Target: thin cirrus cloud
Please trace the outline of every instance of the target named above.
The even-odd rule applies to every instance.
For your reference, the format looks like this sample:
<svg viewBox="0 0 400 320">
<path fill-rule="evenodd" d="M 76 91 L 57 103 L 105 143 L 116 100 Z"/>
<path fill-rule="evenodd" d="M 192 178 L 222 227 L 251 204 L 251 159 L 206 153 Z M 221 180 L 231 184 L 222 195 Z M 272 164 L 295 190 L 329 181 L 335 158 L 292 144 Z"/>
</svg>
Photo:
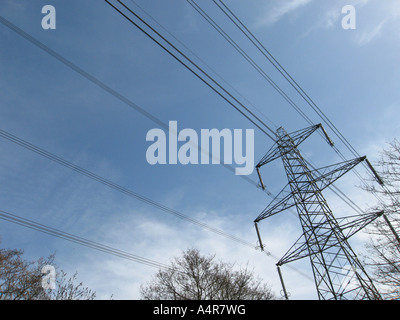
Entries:
<svg viewBox="0 0 400 320">
<path fill-rule="evenodd" d="M 305 6 L 312 2 L 312 0 L 292 0 L 290 1 L 275 1 L 273 6 L 268 8 L 266 13 L 256 24 L 257 27 L 263 27 L 261 26 L 271 25 L 277 22 L 285 16 L 297 10 L 297 9 Z"/>
<path fill-rule="evenodd" d="M 386 20 L 384 20 L 377 25 L 372 28 L 372 29 L 365 31 L 359 35 L 356 39 L 357 44 L 361 46 L 367 45 L 369 43 L 380 36 L 382 32 L 383 27 L 386 22 Z"/>
<path fill-rule="evenodd" d="M 347 13 L 343 10 L 344 6 L 349 5 L 353 5 L 355 9 L 356 29 L 348 32 L 354 44 L 361 47 L 368 45 L 380 39 L 385 39 L 391 41 L 398 41 L 400 38 L 397 31 L 400 25 L 400 2 L 397 0 L 387 0 L 383 1 L 373 0 L 339 0 L 326 2 L 312 8 L 316 10 L 314 14 L 315 18 L 308 24 L 303 25 L 305 30 L 302 34 L 302 39 L 314 32 L 320 31 L 324 32 L 329 31 L 342 31 L 342 19 L 346 17 Z M 275 18 L 271 16 L 271 22 Z"/>
<path fill-rule="evenodd" d="M 361 32 L 356 36 L 356 43 L 361 46 L 365 46 L 375 40 L 383 38 L 390 41 L 399 41 L 400 39 L 397 31 L 400 25 L 400 2 L 397 0 L 387 0 L 384 2 L 370 1 L 369 15 L 363 20 L 365 21 L 364 25 L 360 25 Z"/>
</svg>

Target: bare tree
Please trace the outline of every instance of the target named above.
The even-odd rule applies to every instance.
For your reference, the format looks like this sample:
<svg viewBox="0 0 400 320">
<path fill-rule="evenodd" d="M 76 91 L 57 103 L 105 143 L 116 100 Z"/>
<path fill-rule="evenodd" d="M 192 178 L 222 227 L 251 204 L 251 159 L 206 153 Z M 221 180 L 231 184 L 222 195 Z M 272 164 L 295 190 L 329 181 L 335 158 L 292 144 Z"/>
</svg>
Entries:
<svg viewBox="0 0 400 320">
<path fill-rule="evenodd" d="M 46 289 L 43 294 L 42 299 L 55 300 L 94 300 L 96 297 L 96 293 L 88 288 L 89 287 L 84 287 L 82 282 L 77 283 L 77 271 L 72 276 L 68 278 L 67 274 L 62 270 L 59 272 L 57 272 L 56 283 L 55 289 Z"/>
<path fill-rule="evenodd" d="M 42 259 L 36 263 L 23 260 L 22 257 L 23 252 L 20 250 L 12 250 L 0 249 L 0 300 L 29 300 L 34 299 L 42 294 L 43 290 L 41 286 L 41 279 L 40 264 L 51 263 L 54 258 L 50 257 L 45 261 Z"/>
<path fill-rule="evenodd" d="M 0 300 L 94 300 L 96 293 L 87 288 L 83 287 L 83 283 L 75 284 L 77 276 L 76 272 L 72 277 L 68 278 L 66 273 L 62 271 L 57 272 L 55 282 L 57 286 L 53 289 L 43 289 L 43 279 L 44 275 L 42 271 L 43 266 L 48 265 L 54 266 L 54 254 L 46 258 L 41 258 L 36 261 L 28 261 L 23 259 L 23 250 L 0 249 Z"/>
<path fill-rule="evenodd" d="M 378 173 L 385 183 L 385 188 L 378 188 L 374 186 L 364 187 L 362 188 L 368 191 L 379 196 L 382 200 L 377 206 L 371 209 L 378 211 L 384 210 L 384 217 L 375 221 L 375 222 L 367 231 L 371 236 L 367 247 L 369 255 L 365 259 L 367 264 L 371 267 L 374 272 L 375 281 L 381 284 L 382 295 L 387 299 L 400 299 L 400 243 L 398 237 L 400 233 L 400 142 L 396 139 L 390 143 L 388 147 L 382 151 L 379 160 L 374 165 Z"/>
<path fill-rule="evenodd" d="M 194 249 L 190 249 L 182 253 L 182 257 L 176 258 L 172 261 L 169 269 L 165 270 L 159 270 L 153 278 L 151 282 L 141 286 L 140 292 L 143 299 L 150 300 L 270 300 L 275 298 L 269 287 L 254 277 L 253 272 L 249 271 L 247 267 L 239 270 L 234 270 L 234 265 L 215 261 L 215 255 L 207 256 L 202 256 L 198 250 Z"/>
</svg>

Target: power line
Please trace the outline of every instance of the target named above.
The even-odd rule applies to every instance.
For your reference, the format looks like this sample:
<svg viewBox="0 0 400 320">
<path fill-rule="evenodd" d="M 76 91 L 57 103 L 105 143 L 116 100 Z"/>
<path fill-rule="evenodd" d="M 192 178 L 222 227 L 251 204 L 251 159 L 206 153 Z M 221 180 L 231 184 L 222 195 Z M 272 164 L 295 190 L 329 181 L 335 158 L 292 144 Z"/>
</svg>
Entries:
<svg viewBox="0 0 400 320">
<path fill-rule="evenodd" d="M 237 238 L 194 219 L 174 210 L 157 203 L 152 200 L 112 182 L 104 178 L 71 163 L 24 140 L 12 134 L 0 129 L 0 135 L 4 138 L 39 154 L 66 167 L 119 191 L 136 198 L 169 213 L 188 221 L 218 233 L 224 234 L 228 237 Z M 87 72 L 39 41 L 16 26 L 1 16 L 0 17 L 0 22 L 24 38 L 55 58 L 104 90 L 128 105 L 148 118 L 163 127 L 168 128 L 166 124 L 159 119 L 119 93 L 102 82 L 98 79 Z M 239 176 L 254 185 L 257 186 L 257 183 L 246 176 Z M 233 172 L 234 170 L 230 165 L 222 164 Z M 246 241 L 246 245 L 255 246 Z"/>
<path fill-rule="evenodd" d="M 56 59 L 63 64 L 79 74 L 113 96 L 149 119 L 164 128 L 168 130 L 168 125 L 147 111 L 113 89 L 100 80 L 84 70 L 41 42 L 12 23 L 0 15 L 0 21 L 2 24 L 21 36 Z"/>
<path fill-rule="evenodd" d="M 225 79 L 219 74 L 203 59 L 173 34 L 164 26 L 158 21 L 156 19 L 134 0 L 129 0 L 137 7 L 155 23 L 177 42 L 181 45 L 205 66 L 211 71 L 228 86 L 240 96 L 244 100 L 256 110 L 269 122 L 275 127 L 279 127 L 267 116 L 257 107 L 250 101 L 245 97 L 234 87 Z"/>
<path fill-rule="evenodd" d="M 231 45 L 268 81 L 306 120 L 311 124 L 313 124 L 312 122 L 290 98 L 262 69 L 254 60 L 250 58 L 240 46 L 215 23 L 194 1 L 187 0 L 187 2 L 209 22 Z M 145 13 L 148 17 L 165 31 L 178 42 L 182 45 L 193 55 L 215 73 L 210 67 L 191 50 L 172 34 L 164 27 L 154 18 L 135 2 L 136 1 L 131 0 L 132 3 L 136 5 L 139 9 Z M 350 199 L 345 194 L 345 193 L 335 186 L 328 187 L 348 205 L 357 212 L 361 213 L 363 211 Z M 219 76 L 225 83 L 227 83 L 224 79 Z M 262 112 L 256 108 L 259 112 L 265 116 Z M 271 120 L 266 117 L 268 121 L 272 122 Z M 316 168 L 310 164 L 315 170 Z M 274 195 L 268 194 L 272 197 Z"/>
<path fill-rule="evenodd" d="M 174 216 L 198 226 L 209 231 L 245 246 L 249 247 L 255 250 L 259 249 L 251 243 L 245 240 L 211 226 L 196 219 L 190 217 L 176 210 L 172 209 L 153 200 L 117 184 L 70 162 L 49 152 L 11 134 L 1 129 L 0 130 L 0 136 L 12 142 L 38 154 L 61 165 L 111 188 L 145 203 Z M 299 270 L 290 266 L 287 266 L 294 271 L 311 280 L 312 280 L 309 276 L 303 273 Z M 268 251 L 263 252 L 268 256 L 276 260 L 280 258 Z"/>
<path fill-rule="evenodd" d="M 118 257 L 152 267 L 171 271 L 181 273 L 182 272 L 163 263 L 143 257 L 106 245 L 66 232 L 51 227 L 2 210 L 0 210 L 0 219 L 49 235 L 55 237 L 92 249 L 99 251 Z M 286 266 L 306 278 L 312 280 L 309 276 L 298 270 L 290 266 Z"/>
<path fill-rule="evenodd" d="M 335 134 L 340 140 L 351 152 L 356 157 L 360 157 L 360 156 L 353 146 L 349 142 L 338 129 L 329 119 L 326 115 L 310 97 L 305 91 L 293 78 L 281 64 L 277 60 L 255 36 L 233 12 L 228 7 L 222 0 L 217 0 L 222 4 L 220 5 L 216 0 L 212 0 L 217 6 L 234 24 L 253 44 L 263 55 L 279 72 L 289 83 L 304 100 L 317 114 Z M 353 171 L 365 186 L 368 186 L 364 178 L 358 173 L 356 169 L 353 169 Z M 333 146 L 334 151 L 344 160 L 347 160 L 337 147 Z M 383 203 L 382 199 L 374 192 L 372 192 L 379 202 Z M 309 118 L 302 117 L 308 122 L 309 122 Z M 362 165 L 367 169 L 367 163 Z M 382 185 L 382 187 L 388 191 L 386 186 Z"/>
<path fill-rule="evenodd" d="M 252 123 L 272 140 L 274 141 L 275 132 L 241 102 L 230 93 L 220 84 L 191 59 L 169 41 L 124 3 L 122 1 L 118 0 L 117 1 L 140 21 L 145 26 L 141 26 L 130 18 L 122 11 L 107 0 L 105 0 L 111 7 L 147 36 L 198 78 L 227 102 L 235 109 Z M 145 27 L 155 34 L 154 36 L 144 29 Z M 165 44 L 161 43 L 162 40 Z"/>
<path fill-rule="evenodd" d="M 209 87 L 250 121 L 255 125 L 273 141 L 275 141 L 274 137 L 263 129 L 252 119 L 235 105 L 234 102 L 238 103 L 243 108 L 250 113 L 251 116 L 255 117 L 257 121 L 261 123 L 267 130 L 275 135 L 275 132 L 265 123 L 234 97 L 213 78 L 195 63 L 186 55 L 152 27 L 147 22 L 120 0 L 117 1 L 121 4 L 138 19 L 149 29 L 163 41 L 166 43 L 164 45 L 142 27 L 140 26 L 119 9 L 112 4 L 107 0 L 105 0 L 109 5 L 131 23 L 146 35 L 169 54 L 190 71 Z M 207 78 L 212 81 L 211 83 L 206 81 L 204 78 L 195 71 L 196 69 L 202 73 Z M 276 88 L 285 96 L 294 104 L 286 94 L 276 85 Z M 226 97 L 223 93 L 225 93 L 235 101 L 233 102 Z M 265 192 L 273 199 L 274 195 L 268 191 Z M 189 64 L 186 63 L 179 58 L 178 55 L 184 58 Z M 257 182 L 252 181 L 248 181 L 254 185 L 258 186 Z M 214 84 L 223 91 L 222 92 L 213 86 Z M 271 79 L 265 73 L 264 73 L 267 79 Z M 165 46 L 167 45 L 171 48 L 169 49 Z M 176 55 L 171 51 L 175 51 Z M 246 179 L 248 177 L 242 176 Z M 271 81 L 273 83 L 272 78 Z"/>
<path fill-rule="evenodd" d="M 120 4 L 144 24 L 148 28 L 160 38 L 158 40 L 142 27 L 137 23 L 130 18 L 123 12 L 107 0 L 105 0 L 106 2 L 131 23 L 145 34 L 169 54 L 174 57 L 177 61 L 183 65 L 190 71 L 194 74 L 214 91 L 230 104 L 250 121 L 270 138 L 274 141 L 276 140 L 270 136 L 271 135 L 260 127 L 253 119 L 241 110 L 223 95 L 222 92 L 215 88 L 213 84 L 217 85 L 218 88 L 222 89 L 223 92 L 227 94 L 253 117 L 271 132 L 274 134 L 276 133 L 271 129 L 248 109 L 228 92 L 219 84 L 212 78 L 206 73 L 196 64 L 179 50 L 157 31 L 152 27 L 137 14 L 129 8 L 126 4 L 119 0 L 118 1 L 119 5 Z M 211 83 L 208 82 L 194 70 L 194 69 L 200 70 L 211 82 Z M 180 59 L 176 54 L 177 52 L 180 56 L 189 61 L 192 66 L 191 67 Z M 162 39 L 165 43 L 163 44 L 159 43 Z M 171 52 L 175 49 L 175 54 Z M 167 49 L 166 45 L 171 46 Z M 304 117 L 306 115 L 303 113 Z"/>
<path fill-rule="evenodd" d="M 250 118 L 246 114 L 242 112 L 230 101 L 217 90 L 213 85 L 209 83 L 184 62 L 173 53 L 172 54 L 171 49 L 167 49 L 165 45 L 161 44 L 158 40 L 147 31 L 145 31 L 143 27 L 140 26 L 119 9 L 107 0 L 104 0 L 119 13 L 136 27 L 144 33 L 157 44 L 182 64 L 190 71 L 193 73 L 201 80 L 229 103 L 243 115 L 265 133 L 273 140 L 275 140 Z M 152 31 L 169 45 L 187 60 L 195 66 L 198 69 L 204 73 L 203 71 L 178 49 L 167 40 L 158 32 L 120 0 L 117 1 L 138 19 L 148 28 Z M 207 74 L 205 74 L 207 78 L 211 79 L 214 84 L 215 84 L 231 97 L 237 102 L 239 101 L 217 83 Z M 227 40 L 240 52 L 240 47 L 236 46 L 234 40 L 232 43 L 230 36 L 226 37 L 226 33 L 222 33 Z M 274 132 L 270 128 L 251 112 L 249 113 L 254 117 L 266 127 L 269 131 Z M 338 130 L 340 140 L 346 144 L 348 142 Z M 336 147 L 334 147 L 335 152 L 339 155 L 345 160 L 346 159 Z M 257 69 L 257 65 L 252 63 L 253 61 L 252 59 L 248 60 Z M 299 109 L 298 109 L 303 116 L 309 120 L 305 114 Z M 240 103 L 240 104 L 245 110 L 249 112 L 249 111 L 244 105 Z M 208 19 L 208 15 L 203 15 L 209 22 L 213 21 Z M 359 175 L 359 176 L 363 182 L 365 180 Z M 267 82 L 270 78 L 266 75 Z M 243 57 L 248 57 L 245 53 Z M 344 195 L 343 192 L 340 191 L 341 195 Z M 279 87 L 275 87 L 279 91 Z M 355 204 L 352 200 L 351 204 Z M 283 94 L 284 97 L 288 95 Z M 331 122 L 327 119 L 329 124 Z M 289 98 L 287 101 L 291 101 Z M 189 0 L 187 1 L 192 4 Z M 336 130 L 338 129 L 333 126 Z M 323 117 L 325 115 L 322 113 Z M 346 202 L 349 204 L 351 202 Z M 217 29 L 217 31 L 221 31 Z M 336 132 L 335 130 L 332 131 Z"/>
<path fill-rule="evenodd" d="M 218 7 L 235 25 L 253 44 L 262 54 L 276 69 L 289 83 L 298 93 L 310 106 L 326 123 L 335 133 L 343 142 L 343 140 L 348 141 L 342 136 L 340 132 L 332 123 L 319 107 L 315 103 L 303 89 L 293 78 L 286 70 L 265 47 L 244 24 L 228 7 L 222 0 L 218 0 L 225 8 L 221 7 L 216 0 L 212 0 Z M 357 157 L 359 157 L 355 149 L 351 147 L 355 153 L 353 154 Z M 311 125 L 309 118 L 303 116 Z"/>
<path fill-rule="evenodd" d="M 193 0 L 186 0 L 208 23 L 241 55 L 245 60 L 249 62 L 252 67 L 256 69 L 256 70 L 297 112 L 311 125 L 315 125 L 314 124 L 294 101 L 284 92 L 280 86 L 276 84 L 260 66 L 238 45 L 216 22 Z M 343 192 L 339 188 L 335 186 L 330 186 L 329 189 L 345 202 L 351 208 L 357 212 L 362 213 L 362 210 Z M 317 169 L 310 162 L 309 165 L 315 170 Z M 324 135 L 318 131 L 318 132 L 322 137 Z M 220 7 L 221 11 L 223 9 Z"/>
<path fill-rule="evenodd" d="M 212 19 L 199 5 L 192 0 L 186 0 L 215 30 L 245 59 L 245 60 L 249 62 L 252 67 L 277 91 L 297 112 L 301 114 L 303 118 L 307 119 L 307 120 L 311 126 L 312 122 L 290 97 L 275 83 L 272 79 L 242 48 Z"/>
<path fill-rule="evenodd" d="M 176 210 L 172 209 L 153 200 L 129 189 L 113 182 L 103 177 L 85 169 L 70 162 L 26 141 L 1 129 L 0 130 L 0 136 L 14 143 L 19 145 L 65 167 L 85 176 L 106 186 L 154 207 L 167 213 L 205 229 L 229 239 L 254 248 L 254 245 L 246 241 L 235 236 L 213 227 L 207 224 L 186 215 Z"/>
<path fill-rule="evenodd" d="M 193 0 L 186 0 L 212 27 L 229 43 L 241 54 L 243 58 L 249 62 L 263 77 L 310 125 L 314 125 L 314 124 L 301 109 L 265 72 L 226 32 Z M 281 74 L 294 88 L 312 108 L 316 111 L 319 116 L 324 116 L 327 118 L 320 109 L 316 109 L 307 99 L 311 100 L 311 102 L 315 104 L 304 91 L 290 75 L 251 32 L 229 8 L 221 1 L 220 1 L 226 9 L 223 8 L 214 0 L 213 1 L 228 17 L 261 52 L 273 65 Z M 337 186 L 330 186 L 329 188 L 340 198 L 355 211 L 359 213 L 363 211 L 343 192 Z M 333 145 L 332 148 L 343 160 L 347 160 L 336 146 Z M 343 138 L 335 132 L 336 127 L 332 128 L 331 123 L 328 118 L 327 120 L 322 117 L 325 123 L 328 119 L 328 125 L 343 142 Z M 356 169 L 352 170 L 364 184 L 367 185 L 364 178 L 358 173 Z M 381 203 L 382 201 L 375 193 L 374 195 Z M 315 170 L 316 168 L 310 163 L 308 164 Z M 360 157 L 356 152 L 355 156 Z M 322 133 L 318 132 L 323 137 L 324 137 Z"/>
<path fill-rule="evenodd" d="M 169 126 L 163 121 L 120 93 L 113 89 L 97 78 L 58 53 L 47 46 L 6 19 L 0 15 L 0 22 L 7 27 L 51 56 L 63 64 L 71 69 L 116 98 L 134 110 L 138 112 L 153 122 L 165 129 L 168 130 Z M 257 187 L 258 183 L 247 176 L 239 175 L 240 178 Z M 224 167 L 234 173 L 235 173 L 235 168 L 229 164 L 221 163 Z M 209 155 L 208 151 L 200 147 L 200 151 Z M 272 198 L 272 194 L 267 190 L 264 192 Z"/>
<path fill-rule="evenodd" d="M 115 97 L 140 113 L 164 128 L 168 128 L 168 126 L 156 117 L 128 99 L 98 79 L 67 59 L 27 33 L 0 15 L 0 22 L 11 30 L 15 32 L 59 61 Z M 61 164 L 75 171 L 85 175 L 114 189 L 129 195 L 143 201 L 149 200 L 149 204 L 153 203 L 158 208 L 182 218 L 189 221 L 194 219 L 186 216 L 174 210 L 157 203 L 152 200 L 141 196 L 125 188 L 111 182 L 88 171 L 84 173 L 85 170 L 64 160 L 59 158 Z M 231 239 L 256 249 L 254 245 L 235 236 L 222 232 L 227 238 L 232 237 Z M 207 225 L 199 221 L 191 221 L 210 230 L 217 233 L 222 231 Z M 230 101 L 213 87 L 207 83 L 213 90 L 217 92 L 220 96 L 244 115 L 243 111 L 240 110 Z M 19 142 L 27 143 L 25 147 L 43 156 L 47 157 L 44 153 L 40 153 L 39 150 L 45 151 L 39 148 L 35 150 L 28 147 L 29 143 L 22 140 Z M 11 135 L 7 138 L 8 133 L 3 130 L 1 130 L 4 135 L 1 136 L 11 141 L 15 138 L 20 139 L 15 136 Z M 259 184 L 246 176 L 239 176 L 255 186 Z M 305 277 L 312 280 L 309 276 L 290 266 L 287 267 L 291 269 Z M 245 116 L 272 139 L 272 136 L 262 129 L 249 118 L 246 114 Z M 224 89 L 223 90 L 231 97 L 241 105 L 241 103 Z M 273 133 L 273 130 L 260 120 L 265 127 Z M 266 252 L 268 256 L 278 259 L 269 252 Z M 271 198 L 274 195 L 267 191 L 266 192 Z M 50 160 L 57 161 L 57 155 Z M 52 154 L 48 153 L 49 158 L 49 160 Z M 229 165 L 222 164 L 226 167 Z M 199 77 L 203 82 L 203 78 Z M 243 106 L 247 111 L 247 108 Z"/>
<path fill-rule="evenodd" d="M 286 99 L 289 102 L 295 107 L 297 106 L 268 76 L 246 53 L 242 50 L 240 48 L 217 24 L 213 24 L 212 21 L 207 14 L 206 14 L 194 3 L 196 6 L 195 8 L 189 0 L 187 1 L 205 18 L 210 22 L 217 31 L 223 35 L 226 40 L 237 50 L 258 70 L 262 73 L 265 77 Z M 178 57 L 174 54 L 146 31 L 131 19 L 123 12 L 108 1 L 105 1 L 125 18 L 129 21 L 136 27 L 144 33 L 182 64 L 202 80 L 209 86 L 211 85 L 205 82 L 203 79 Z M 204 71 L 190 59 L 185 55 L 170 42 L 157 31 L 152 27 L 137 14 L 134 12 L 125 4 L 119 0 L 117 1 L 138 19 L 148 28 L 156 34 L 160 38 L 164 41 L 198 69 L 204 73 Z M 340 191 L 334 191 L 337 195 L 342 196 L 345 194 L 339 190 Z M 302 117 L 308 117 L 301 111 L 300 107 L 296 109 L 304 116 Z M 351 206 L 352 201 L 349 198 L 348 201 L 344 200 L 344 201 Z M 263 123 L 271 133 L 273 131 L 264 123 Z M 212 79 L 215 84 L 220 87 L 221 86 Z M 211 88 L 219 94 L 220 94 L 215 88 Z M 309 122 L 313 123 L 312 122 L 307 118 Z M 257 118 L 258 122 L 261 120 Z M 223 88 L 224 92 L 227 91 Z M 210 78 L 207 74 L 205 75 Z M 247 111 L 249 109 L 245 108 Z M 270 138 L 272 137 L 268 135 Z"/>
<path fill-rule="evenodd" d="M 180 273 L 180 271 L 173 269 L 167 265 L 154 260 L 152 260 L 117 249 L 94 241 L 71 234 L 28 219 L 10 213 L 5 211 L 0 210 L 0 219 L 16 224 L 47 234 L 51 236 L 55 237 L 71 242 L 96 250 L 103 252 L 122 258 L 129 260 L 152 267 L 160 268 L 167 270 L 174 270 Z"/>
</svg>

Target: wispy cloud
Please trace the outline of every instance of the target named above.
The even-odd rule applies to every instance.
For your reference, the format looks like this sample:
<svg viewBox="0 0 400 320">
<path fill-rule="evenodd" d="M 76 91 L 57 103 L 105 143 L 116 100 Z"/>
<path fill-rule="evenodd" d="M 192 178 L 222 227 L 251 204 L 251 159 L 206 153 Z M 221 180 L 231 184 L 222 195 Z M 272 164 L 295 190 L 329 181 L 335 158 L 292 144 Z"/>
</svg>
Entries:
<svg viewBox="0 0 400 320">
<path fill-rule="evenodd" d="M 323 26 L 329 29 L 334 28 L 335 25 L 337 25 L 340 17 L 340 11 L 335 8 L 330 8 L 326 13 L 324 17 L 323 23 Z"/>
<path fill-rule="evenodd" d="M 314 27 L 317 28 L 324 27 L 322 28 L 333 29 L 336 27 L 341 27 L 341 20 L 343 17 L 342 9 L 345 5 L 349 4 L 353 5 L 357 10 L 368 4 L 369 0 L 354 0 L 350 2 L 348 0 L 336 1 L 334 5 L 326 6 L 325 12 L 319 15 L 320 19 L 316 19 L 317 23 Z"/>
<path fill-rule="evenodd" d="M 365 46 L 372 43 L 377 40 L 385 38 L 391 41 L 396 41 L 400 38 L 397 31 L 400 25 L 400 2 L 397 0 L 387 0 L 384 4 L 376 0 L 339 0 L 333 4 L 329 3 L 322 4 L 318 8 L 318 13 L 315 14 L 315 20 L 310 20 L 310 24 L 303 33 L 301 37 L 306 37 L 314 32 L 323 31 L 342 31 L 342 25 L 341 21 L 345 15 L 341 12 L 344 5 L 350 4 L 354 6 L 356 10 L 356 29 L 346 33 L 350 36 L 354 44 L 361 46 Z"/>
<path fill-rule="evenodd" d="M 397 31 L 400 24 L 400 4 L 398 0 L 389 0 L 384 3 L 370 0 L 359 1 L 363 4 L 367 4 L 363 19 L 364 24 L 358 23 L 357 29 L 357 34 L 354 41 L 360 46 L 364 46 L 378 39 L 385 38 L 391 41 L 400 39 Z"/>
<path fill-rule="evenodd" d="M 356 41 L 358 45 L 362 46 L 366 45 L 376 38 L 379 37 L 382 32 L 383 27 L 386 22 L 386 20 L 384 20 L 377 25 L 370 29 L 363 32 L 357 37 Z"/>
<path fill-rule="evenodd" d="M 290 1 L 275 1 L 274 5 L 270 8 L 268 8 L 267 13 L 255 24 L 259 27 L 266 25 L 270 25 L 275 23 L 281 19 L 288 14 L 293 12 L 299 8 L 305 6 L 313 0 L 292 0 Z"/>
</svg>

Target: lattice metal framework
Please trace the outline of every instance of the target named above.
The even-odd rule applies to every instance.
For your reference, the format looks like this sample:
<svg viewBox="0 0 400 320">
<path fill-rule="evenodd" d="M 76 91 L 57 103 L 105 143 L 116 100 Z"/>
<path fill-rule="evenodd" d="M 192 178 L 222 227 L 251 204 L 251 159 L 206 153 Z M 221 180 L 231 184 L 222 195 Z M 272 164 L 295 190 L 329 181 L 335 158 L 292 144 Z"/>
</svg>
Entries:
<svg viewBox="0 0 400 320">
<path fill-rule="evenodd" d="M 322 191 L 362 161 L 369 161 L 363 157 L 314 170 L 310 170 L 308 164 L 299 151 L 298 146 L 317 129 L 321 129 L 329 144 L 334 145 L 320 124 L 288 134 L 283 128 L 279 128 L 276 133 L 277 139 L 275 144 L 256 166 L 262 188 L 264 186 L 259 169 L 264 165 L 276 159 L 281 157 L 288 179 L 288 183 L 261 214 L 254 220 L 262 251 L 263 249 L 259 230 L 257 225 L 260 221 L 292 207 L 296 208 L 303 232 L 301 236 L 277 264 L 278 267 L 305 257 L 309 257 L 311 264 L 319 299 L 323 300 L 340 299 L 368 299 L 373 300 L 382 298 L 348 242 L 349 238 L 384 213 L 380 212 L 336 219 L 323 195 Z"/>
</svg>

